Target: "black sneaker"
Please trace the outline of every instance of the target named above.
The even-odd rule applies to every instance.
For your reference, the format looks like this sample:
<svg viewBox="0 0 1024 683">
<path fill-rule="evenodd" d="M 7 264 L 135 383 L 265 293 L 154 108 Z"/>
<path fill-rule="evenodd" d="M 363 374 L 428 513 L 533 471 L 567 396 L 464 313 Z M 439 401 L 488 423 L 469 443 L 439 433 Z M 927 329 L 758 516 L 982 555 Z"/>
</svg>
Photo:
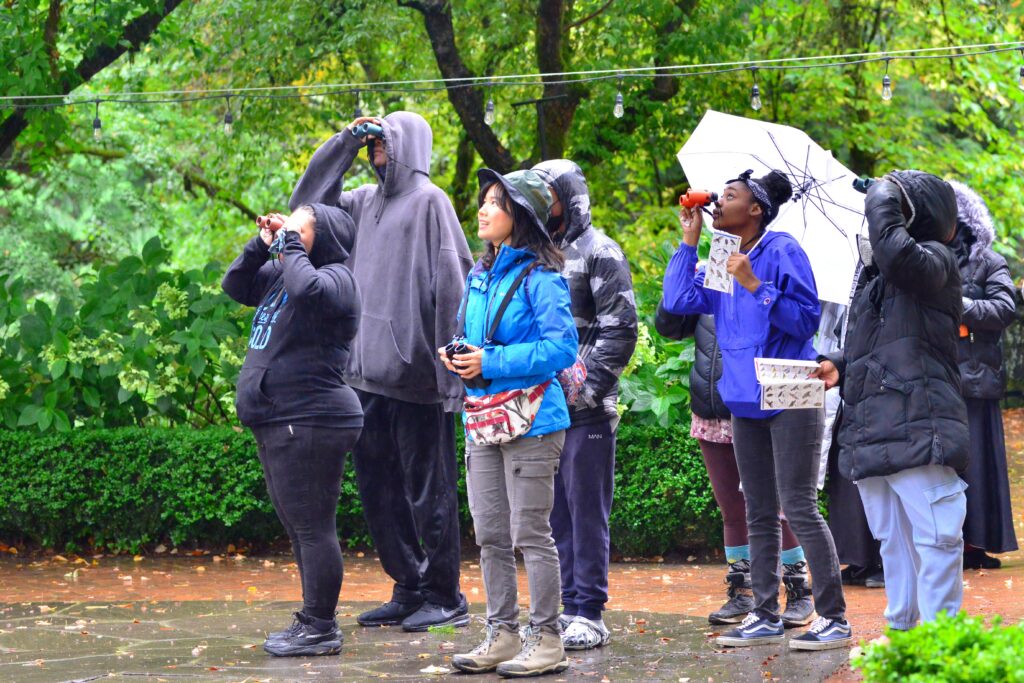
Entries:
<svg viewBox="0 0 1024 683">
<path fill-rule="evenodd" d="M 357 617 L 357 623 L 362 626 L 385 626 L 401 624 L 406 618 L 414 614 L 423 606 L 424 602 L 403 603 L 392 600 L 378 607 L 362 613 Z"/>
<path fill-rule="evenodd" d="M 310 618 L 301 613 L 296 613 L 296 619 L 301 623 L 294 634 L 274 640 L 268 639 L 264 644 L 264 649 L 267 653 L 277 657 L 335 655 L 341 653 L 343 636 L 337 628 L 337 624 L 332 620 L 327 630 L 321 630 L 312 624 Z"/>
<path fill-rule="evenodd" d="M 871 589 L 885 588 L 884 570 L 879 569 L 865 579 L 864 584 L 865 587 Z"/>
<path fill-rule="evenodd" d="M 730 565 L 726 578 L 728 601 L 707 617 L 710 624 L 730 624 L 739 623 L 754 609 L 754 600 L 752 594 L 749 570 L 749 561 L 744 559 Z"/>
<path fill-rule="evenodd" d="M 270 641 L 286 639 L 295 636 L 301 629 L 303 625 L 303 621 L 299 619 L 301 613 L 296 611 L 293 615 L 293 623 L 286 629 L 281 631 L 271 632 L 265 640 Z"/>
<path fill-rule="evenodd" d="M 431 602 L 426 602 L 413 614 L 405 619 L 402 623 L 403 630 L 407 632 L 422 632 L 427 631 L 432 627 L 463 627 L 469 624 L 468 604 L 464 595 L 460 593 L 460 602 L 455 608 L 446 608 Z"/>
</svg>

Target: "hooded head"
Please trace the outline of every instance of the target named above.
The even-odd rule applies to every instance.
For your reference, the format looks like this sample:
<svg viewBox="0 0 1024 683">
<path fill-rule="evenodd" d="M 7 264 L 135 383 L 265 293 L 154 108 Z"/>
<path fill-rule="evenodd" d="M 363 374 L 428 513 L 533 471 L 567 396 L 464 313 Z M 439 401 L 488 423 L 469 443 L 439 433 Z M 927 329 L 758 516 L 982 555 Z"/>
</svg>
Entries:
<svg viewBox="0 0 1024 683">
<path fill-rule="evenodd" d="M 953 188 L 947 183 L 933 174 L 912 170 L 891 172 L 884 177 L 898 186 L 901 192 L 904 215 L 908 232 L 916 241 L 934 241 L 946 243 L 952 238 L 957 225 L 957 204 Z"/>
<path fill-rule="evenodd" d="M 321 204 L 313 204 L 308 207 L 315 217 L 314 240 L 309 255 L 310 262 L 314 267 L 319 268 L 334 263 L 343 264 L 348 258 L 354 241 L 355 227 L 353 220 L 347 212 L 339 208 Z"/>
<path fill-rule="evenodd" d="M 516 171 L 502 175 L 491 169 L 483 168 L 478 171 L 480 186 L 479 201 L 481 208 L 479 215 L 481 230 L 487 227 L 493 231 L 496 217 L 500 216 L 504 227 L 502 232 L 488 238 L 487 250 L 481 260 L 483 267 L 489 269 L 493 264 L 497 254 L 496 242 L 532 252 L 542 264 L 555 271 L 560 270 L 564 261 L 560 251 L 556 248 L 545 227 L 553 201 L 552 195 L 542 177 L 531 170 Z M 489 193 L 495 196 L 485 205 Z M 511 220 L 511 232 L 503 232 L 507 230 Z"/>
<path fill-rule="evenodd" d="M 965 244 L 970 246 L 970 258 L 974 259 L 982 252 L 991 247 L 995 237 L 995 231 L 990 213 L 984 200 L 968 186 L 955 180 L 946 181 L 952 188 L 956 197 L 958 233 L 961 239 Z"/>
<path fill-rule="evenodd" d="M 587 182 L 581 169 L 576 163 L 566 159 L 555 159 L 541 162 L 532 168 L 554 191 L 554 201 L 561 206 L 561 216 L 552 215 L 546 223 L 546 228 L 553 237 L 558 232 L 558 240 L 564 245 L 572 242 L 591 226 L 590 200 Z"/>
<path fill-rule="evenodd" d="M 384 170 L 376 170 L 386 197 L 402 194 L 424 183 L 429 181 L 432 146 L 432 132 L 430 126 L 422 116 L 411 112 L 397 111 L 382 118 L 382 124 L 387 162 Z"/>
</svg>

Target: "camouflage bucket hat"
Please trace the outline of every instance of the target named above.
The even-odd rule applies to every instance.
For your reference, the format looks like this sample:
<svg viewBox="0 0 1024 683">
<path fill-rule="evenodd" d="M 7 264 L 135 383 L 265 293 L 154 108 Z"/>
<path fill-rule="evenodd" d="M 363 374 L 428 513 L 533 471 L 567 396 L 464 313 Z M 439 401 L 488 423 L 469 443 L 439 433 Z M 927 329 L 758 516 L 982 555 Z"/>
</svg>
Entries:
<svg viewBox="0 0 1024 683">
<path fill-rule="evenodd" d="M 554 201 L 546 183 L 539 174 L 531 170 L 521 170 L 502 175 L 491 169 L 483 168 L 478 171 L 478 179 L 482 188 L 496 182 L 501 184 L 511 201 L 528 210 L 535 220 L 535 225 L 542 235 L 550 242 L 550 238 L 544 226 L 550 216 L 550 210 Z"/>
</svg>

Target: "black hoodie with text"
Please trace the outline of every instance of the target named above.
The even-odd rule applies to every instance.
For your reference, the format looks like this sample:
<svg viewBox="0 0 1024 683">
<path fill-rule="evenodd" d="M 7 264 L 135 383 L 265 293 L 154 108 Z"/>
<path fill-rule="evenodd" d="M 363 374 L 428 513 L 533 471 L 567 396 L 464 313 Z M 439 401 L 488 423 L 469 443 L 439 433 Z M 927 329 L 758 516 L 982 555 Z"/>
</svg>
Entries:
<svg viewBox="0 0 1024 683">
<path fill-rule="evenodd" d="M 360 314 L 359 291 L 351 271 L 345 266 L 356 232 L 351 216 L 334 206 L 310 205 L 315 218 L 314 242 L 308 255 L 296 232 L 287 232 L 281 260 L 268 260 L 269 248 L 258 235 L 248 242 L 226 273 L 221 284 L 226 293 L 241 304 L 256 307 L 246 357 L 237 382 L 236 408 L 239 420 L 246 426 L 281 423 L 337 428 L 362 428 L 363 416 L 357 395 L 344 381 L 342 371 L 348 360 L 350 343 L 357 332 Z"/>
</svg>

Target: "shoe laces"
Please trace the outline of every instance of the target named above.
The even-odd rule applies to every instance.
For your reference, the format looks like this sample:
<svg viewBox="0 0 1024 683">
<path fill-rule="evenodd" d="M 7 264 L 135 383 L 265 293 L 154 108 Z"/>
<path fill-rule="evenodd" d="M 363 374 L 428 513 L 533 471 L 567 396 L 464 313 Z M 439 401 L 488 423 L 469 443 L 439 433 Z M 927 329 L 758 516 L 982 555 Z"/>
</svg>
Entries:
<svg viewBox="0 0 1024 683">
<path fill-rule="evenodd" d="M 539 628 L 531 624 L 524 628 L 523 646 L 519 654 L 513 659 L 520 660 L 529 658 L 540 643 L 541 637 Z"/>
<path fill-rule="evenodd" d="M 470 654 L 475 655 L 486 655 L 491 647 L 497 639 L 498 635 L 498 626 L 487 622 L 486 626 L 485 639 L 477 647 L 472 650 Z"/>
<path fill-rule="evenodd" d="M 828 627 L 832 620 L 828 619 L 829 618 L 818 616 L 808 630 L 809 633 L 820 634 L 824 629 Z"/>
<path fill-rule="evenodd" d="M 757 622 L 761 618 L 755 613 L 751 611 L 744 619 L 740 624 L 740 628 L 745 628 L 750 626 Z"/>
</svg>

